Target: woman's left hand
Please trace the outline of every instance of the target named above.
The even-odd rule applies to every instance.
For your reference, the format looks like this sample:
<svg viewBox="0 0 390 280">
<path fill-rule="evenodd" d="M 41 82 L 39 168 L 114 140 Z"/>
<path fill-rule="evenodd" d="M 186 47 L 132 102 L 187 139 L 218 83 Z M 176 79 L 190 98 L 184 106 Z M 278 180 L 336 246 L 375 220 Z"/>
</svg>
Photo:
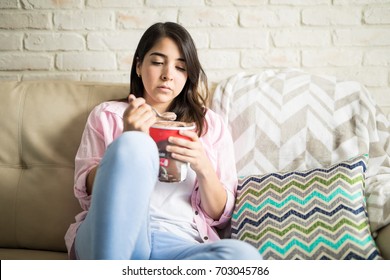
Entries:
<svg viewBox="0 0 390 280">
<path fill-rule="evenodd" d="M 196 132 L 183 130 L 179 132 L 182 136 L 185 136 L 192 140 L 189 140 L 177 137 L 170 137 L 168 140 L 171 145 L 167 145 L 167 151 L 171 153 L 171 156 L 175 159 L 185 162 L 189 163 L 191 167 L 197 174 L 199 176 L 206 172 L 207 172 L 207 167 L 211 166 L 210 162 L 207 156 Z"/>
</svg>

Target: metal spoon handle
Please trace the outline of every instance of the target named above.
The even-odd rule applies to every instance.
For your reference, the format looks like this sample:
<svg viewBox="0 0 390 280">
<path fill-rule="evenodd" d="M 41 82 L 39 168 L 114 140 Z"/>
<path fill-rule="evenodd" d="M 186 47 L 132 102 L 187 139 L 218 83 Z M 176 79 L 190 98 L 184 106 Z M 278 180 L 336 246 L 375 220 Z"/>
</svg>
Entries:
<svg viewBox="0 0 390 280">
<path fill-rule="evenodd" d="M 159 113 L 155 108 L 151 107 L 154 112 L 158 118 L 160 118 L 166 120 L 172 121 L 176 120 L 177 117 L 175 113 L 173 112 L 169 112 Z"/>
</svg>

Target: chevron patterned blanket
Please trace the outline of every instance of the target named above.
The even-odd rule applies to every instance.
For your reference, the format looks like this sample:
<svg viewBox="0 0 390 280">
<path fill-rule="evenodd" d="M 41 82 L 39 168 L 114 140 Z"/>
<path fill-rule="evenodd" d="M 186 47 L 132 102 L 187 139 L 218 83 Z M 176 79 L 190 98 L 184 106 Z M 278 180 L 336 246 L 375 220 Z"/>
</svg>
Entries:
<svg viewBox="0 0 390 280">
<path fill-rule="evenodd" d="M 210 108 L 222 116 L 231 131 L 234 143 L 238 177 L 258 176 L 274 172 L 289 172 L 329 166 L 364 154 L 368 155 L 367 169 L 365 173 L 365 186 L 364 193 L 366 201 L 370 228 L 373 233 L 390 222 L 390 123 L 378 106 L 369 92 L 360 83 L 353 81 L 343 81 L 331 76 L 315 75 L 296 69 L 285 69 L 281 70 L 269 70 L 256 74 L 239 73 L 223 81 L 216 87 Z"/>
</svg>

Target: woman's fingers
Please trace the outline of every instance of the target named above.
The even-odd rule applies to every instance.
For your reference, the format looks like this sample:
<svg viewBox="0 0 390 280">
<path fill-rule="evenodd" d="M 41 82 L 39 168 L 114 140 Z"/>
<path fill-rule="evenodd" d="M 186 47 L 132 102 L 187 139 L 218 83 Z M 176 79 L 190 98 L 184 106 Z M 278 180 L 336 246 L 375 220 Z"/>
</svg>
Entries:
<svg viewBox="0 0 390 280">
<path fill-rule="evenodd" d="M 150 106 L 146 103 L 144 98 L 137 98 L 131 94 L 128 98 L 129 106 L 125 111 L 123 115 L 124 131 L 135 130 L 142 131 L 148 133 L 150 126 L 154 124 L 156 120 L 155 114 L 152 111 Z"/>
</svg>

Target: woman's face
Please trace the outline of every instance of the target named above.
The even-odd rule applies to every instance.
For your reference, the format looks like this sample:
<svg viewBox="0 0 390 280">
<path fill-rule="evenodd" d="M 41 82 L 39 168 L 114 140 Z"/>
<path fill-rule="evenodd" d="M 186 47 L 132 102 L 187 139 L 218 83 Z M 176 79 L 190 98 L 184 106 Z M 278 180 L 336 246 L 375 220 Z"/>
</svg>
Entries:
<svg viewBox="0 0 390 280">
<path fill-rule="evenodd" d="M 146 53 L 143 61 L 137 63 L 137 74 L 140 75 L 144 86 L 144 93 L 143 95 L 147 103 L 162 112 L 166 111 L 173 99 L 180 94 L 186 82 L 188 76 L 186 63 L 178 47 L 174 41 L 167 37 L 165 37 L 160 40 Z"/>
</svg>

